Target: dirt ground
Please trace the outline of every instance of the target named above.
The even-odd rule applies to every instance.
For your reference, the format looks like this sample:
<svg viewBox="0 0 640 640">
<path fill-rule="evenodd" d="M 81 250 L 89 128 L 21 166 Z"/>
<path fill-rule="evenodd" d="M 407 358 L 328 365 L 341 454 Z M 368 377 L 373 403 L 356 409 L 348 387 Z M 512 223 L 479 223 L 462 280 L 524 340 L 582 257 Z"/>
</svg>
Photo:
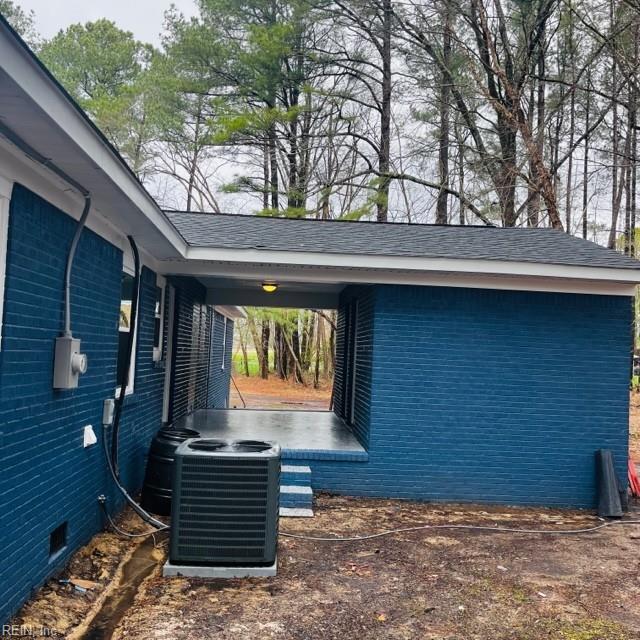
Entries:
<svg viewBox="0 0 640 640">
<path fill-rule="evenodd" d="M 183 578 L 165 579 L 156 575 L 147 580 L 113 637 L 118 640 L 172 639 L 177 640 L 278 638 L 296 640 L 358 639 L 489 640 L 623 640 L 640 638 L 640 526 L 615 526 L 593 534 L 547 537 L 540 535 L 434 530 L 410 532 L 363 542 L 329 543 L 280 538 L 278 577 L 214 582 Z M 313 519 L 281 520 L 281 531 L 326 536 L 328 532 L 349 535 L 428 523 L 457 523 L 551 528 L 587 527 L 595 522 L 587 512 L 423 504 L 320 496 Z"/>
<path fill-rule="evenodd" d="M 257 377 L 234 374 L 234 380 L 246 404 L 246 408 L 255 409 L 284 409 L 307 410 L 329 410 L 332 385 L 325 383 L 318 389 L 307 387 L 288 381 L 284 381 L 272 375 L 266 380 Z M 230 407 L 243 408 L 242 400 L 236 389 L 232 383 L 230 397 Z"/>
<path fill-rule="evenodd" d="M 73 639 L 82 637 L 87 623 L 102 607 L 104 602 L 121 580 L 124 566 L 143 539 L 125 539 L 111 532 L 105 531 L 94 536 L 90 543 L 76 552 L 65 568 L 48 581 L 11 621 L 11 624 L 23 629 L 26 637 L 33 633 L 40 635 L 40 629 L 46 629 L 50 637 Z M 145 532 L 148 528 L 128 509 L 116 521 L 121 528 L 132 533 Z M 156 565 L 163 557 L 164 552 L 158 549 L 154 551 Z M 0 637 L 5 637 L 1 632 Z"/>
</svg>

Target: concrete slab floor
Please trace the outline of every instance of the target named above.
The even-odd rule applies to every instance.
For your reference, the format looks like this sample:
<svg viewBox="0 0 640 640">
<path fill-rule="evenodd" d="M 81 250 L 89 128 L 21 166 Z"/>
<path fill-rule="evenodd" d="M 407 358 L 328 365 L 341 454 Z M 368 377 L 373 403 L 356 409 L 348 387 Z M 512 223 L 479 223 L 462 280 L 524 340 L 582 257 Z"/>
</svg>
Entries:
<svg viewBox="0 0 640 640">
<path fill-rule="evenodd" d="M 332 412 L 326 411 L 296 411 L 233 409 L 204 409 L 198 410 L 174 423 L 175 428 L 189 428 L 198 431 L 202 437 L 228 439 L 241 439 L 264 440 L 276 442 L 284 449 L 297 450 L 315 450 L 345 452 L 361 452 L 365 451 L 343 420 Z"/>
</svg>

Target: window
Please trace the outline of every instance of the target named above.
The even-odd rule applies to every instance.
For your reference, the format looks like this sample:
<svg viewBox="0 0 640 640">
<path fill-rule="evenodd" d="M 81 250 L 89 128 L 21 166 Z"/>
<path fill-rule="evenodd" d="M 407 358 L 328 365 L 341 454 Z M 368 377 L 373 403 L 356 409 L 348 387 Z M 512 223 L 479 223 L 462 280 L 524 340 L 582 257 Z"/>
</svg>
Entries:
<svg viewBox="0 0 640 640">
<path fill-rule="evenodd" d="M 165 299 L 166 280 L 162 277 L 158 275 L 157 280 L 157 285 L 155 291 L 154 324 L 153 362 L 160 362 L 163 358 L 163 342 Z"/>
<path fill-rule="evenodd" d="M 117 373 L 116 383 L 117 387 L 116 394 L 120 394 L 120 389 L 119 384 L 123 377 L 127 362 L 129 338 L 131 330 L 131 314 L 134 286 L 134 276 L 123 270 L 121 282 L 121 294 L 120 309 L 118 331 L 118 353 L 116 375 Z M 125 393 L 129 394 L 133 392 L 133 386 L 135 374 L 135 365 L 136 337 L 134 334 L 133 353 Z"/>
<path fill-rule="evenodd" d="M 226 357 L 227 341 L 227 320 L 228 320 L 226 316 L 224 316 L 223 328 L 222 347 L 222 358 L 221 369 L 224 370 L 225 368 Z"/>
</svg>

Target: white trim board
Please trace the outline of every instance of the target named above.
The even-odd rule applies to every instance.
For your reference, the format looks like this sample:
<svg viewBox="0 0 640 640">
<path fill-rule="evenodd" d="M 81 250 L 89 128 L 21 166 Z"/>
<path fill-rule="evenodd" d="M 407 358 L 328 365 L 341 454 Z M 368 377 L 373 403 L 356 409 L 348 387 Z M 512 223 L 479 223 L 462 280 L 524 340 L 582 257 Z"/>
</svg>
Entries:
<svg viewBox="0 0 640 640">
<path fill-rule="evenodd" d="M 154 322 L 159 319 L 159 333 L 158 338 L 159 342 L 159 346 L 156 347 L 155 342 L 153 348 L 153 363 L 162 362 L 163 350 L 164 328 L 164 319 L 167 290 L 167 282 L 165 277 L 158 274 L 156 274 L 156 287 L 161 289 L 161 296 L 159 310 L 159 318 L 157 318 L 154 311 Z"/>
<path fill-rule="evenodd" d="M 470 288 L 608 295 L 635 296 L 636 284 L 624 280 L 623 273 L 617 281 L 535 276 L 494 275 L 480 272 L 470 273 L 368 269 L 331 268 L 319 266 L 300 266 L 259 263 L 183 262 L 165 261 L 160 263 L 162 272 L 175 275 L 212 276 L 222 276 L 239 280 L 269 277 L 281 282 L 309 283 L 309 291 L 313 292 L 313 284 L 378 284 L 436 286 Z"/>
<path fill-rule="evenodd" d="M 11 191 L 13 186 L 11 182 L 5 179 L 0 176 L 0 351 L 2 351 L 4 298 L 6 272 L 8 232 Z"/>
<path fill-rule="evenodd" d="M 387 256 L 267 250 L 190 247 L 187 252 L 187 261 L 214 262 L 324 268 L 327 267 L 353 269 L 477 274 L 501 276 L 518 276 L 623 282 L 640 284 L 640 269 L 562 265 L 542 263 L 478 259 L 436 258 L 401 256 Z"/>
</svg>

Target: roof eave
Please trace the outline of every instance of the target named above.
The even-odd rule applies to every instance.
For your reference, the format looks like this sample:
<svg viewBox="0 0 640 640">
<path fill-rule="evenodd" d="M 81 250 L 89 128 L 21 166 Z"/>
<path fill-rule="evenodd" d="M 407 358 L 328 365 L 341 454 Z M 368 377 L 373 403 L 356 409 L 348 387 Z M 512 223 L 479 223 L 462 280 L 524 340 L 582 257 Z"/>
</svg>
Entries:
<svg viewBox="0 0 640 640">
<path fill-rule="evenodd" d="M 126 162 L 79 106 L 50 73 L 6 21 L 0 15 L 0 67 L 34 104 L 45 111 L 48 117 L 69 140 L 71 144 L 77 145 L 92 161 L 96 166 L 131 203 L 131 211 L 159 231 L 177 255 L 185 256 L 187 246 L 186 242 L 155 201 L 139 181 Z"/>
<path fill-rule="evenodd" d="M 190 246 L 187 250 L 186 257 L 188 262 L 232 262 L 236 264 L 275 264 L 294 267 L 311 267 L 392 271 L 411 271 L 437 273 L 480 274 L 498 276 L 557 278 L 565 280 L 580 280 L 625 283 L 633 286 L 640 284 L 640 268 L 622 268 L 585 265 L 581 266 L 519 261 L 509 261 L 486 259 L 463 259 L 416 257 L 408 256 L 347 254 L 273 250 L 246 248 L 248 249 L 202 247 Z"/>
</svg>

